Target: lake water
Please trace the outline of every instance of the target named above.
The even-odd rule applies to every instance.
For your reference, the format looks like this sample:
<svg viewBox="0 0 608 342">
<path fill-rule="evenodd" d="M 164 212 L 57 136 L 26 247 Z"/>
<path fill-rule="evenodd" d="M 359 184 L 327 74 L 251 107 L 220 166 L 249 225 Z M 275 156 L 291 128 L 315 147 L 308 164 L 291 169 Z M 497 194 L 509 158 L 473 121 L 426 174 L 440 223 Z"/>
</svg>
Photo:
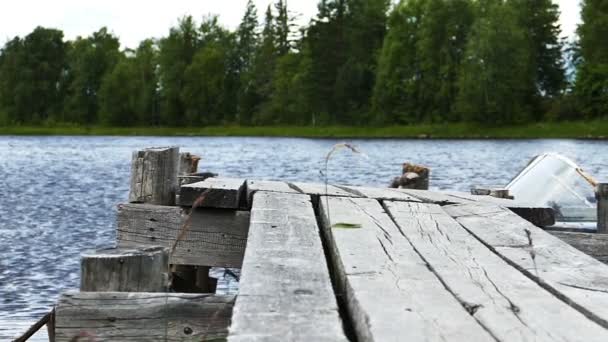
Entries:
<svg viewBox="0 0 608 342">
<path fill-rule="evenodd" d="M 204 138 L 194 137 L 172 138 L 148 137 L 0 137 L 0 340 L 4 340 L 2 327 L 13 326 L 19 329 L 43 316 L 52 306 L 62 291 L 77 288 L 79 283 L 79 254 L 85 250 L 113 245 L 116 205 L 126 200 L 128 192 L 131 152 L 146 147 L 175 145 L 201 156 L 200 170 L 216 172 L 223 176 L 298 181 L 323 182 L 324 156 L 338 140 L 281 138 Z M 431 189 L 467 190 L 473 185 L 504 185 L 535 155 L 545 152 L 558 152 L 572 158 L 598 179 L 608 179 L 607 142 L 571 140 L 350 140 L 363 152 L 364 156 L 340 150 L 330 162 L 328 175 L 331 183 L 386 186 L 393 177 L 399 175 L 401 162 L 409 161 L 431 166 Z"/>
</svg>

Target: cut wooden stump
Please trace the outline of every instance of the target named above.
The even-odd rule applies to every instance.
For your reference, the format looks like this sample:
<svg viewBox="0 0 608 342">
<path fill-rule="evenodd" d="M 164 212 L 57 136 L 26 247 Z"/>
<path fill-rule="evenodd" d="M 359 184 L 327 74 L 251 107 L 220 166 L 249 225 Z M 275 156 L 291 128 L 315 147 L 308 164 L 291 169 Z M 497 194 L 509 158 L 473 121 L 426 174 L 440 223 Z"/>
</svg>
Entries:
<svg viewBox="0 0 608 342">
<path fill-rule="evenodd" d="M 217 178 L 209 178 L 205 180 L 206 181 L 185 185 L 181 187 L 179 203 L 180 206 L 192 206 L 204 193 L 204 199 L 200 205 L 202 207 L 237 209 L 240 207 L 241 199 L 245 185 L 245 179 Z"/>
<path fill-rule="evenodd" d="M 473 205 L 448 206 L 443 208 L 472 234 L 498 255 L 560 299 L 572 306 L 603 327 L 608 328 L 608 266 L 578 250 L 516 215 L 508 210 L 498 207 Z"/>
<path fill-rule="evenodd" d="M 134 203 L 144 203 L 162 205 L 173 205 L 175 202 L 175 197 L 177 189 L 177 184 L 179 151 L 179 147 L 169 147 L 165 148 L 152 148 L 134 152 L 132 160 L 131 176 L 129 202 Z"/>
<path fill-rule="evenodd" d="M 464 228 L 437 205 L 402 202 L 385 202 L 386 209 L 412 245 L 450 292 L 466 307 L 479 323 L 499 341 L 608 341 L 608 330 L 599 325 L 569 303 L 561 300 L 553 293 L 540 286 L 538 282 L 530 278 L 494 252 Z M 500 219 L 479 228 L 493 235 L 508 234 Z M 570 247 L 507 210 L 496 207 L 548 237 L 559 241 L 554 247 Z M 519 250 L 528 252 L 527 244 L 522 241 Z M 502 240 L 500 245 L 509 245 L 511 241 Z M 590 258 L 577 251 L 580 257 Z M 517 258 L 524 258 L 523 254 Z"/>
<path fill-rule="evenodd" d="M 331 285 L 330 278 L 310 197 L 306 195 L 257 192 L 254 196 L 248 245 L 242 269 L 239 293 L 236 303 L 228 340 L 232 342 L 239 341 L 346 341 L 338 311 L 338 306 Z"/>
<path fill-rule="evenodd" d="M 241 267 L 245 250 L 249 225 L 249 212 L 221 209 L 199 208 L 194 210 L 182 239 L 178 242 L 170 260 L 171 264 L 205 266 L 230 267 Z M 189 210 L 176 207 L 134 204 L 121 204 L 118 209 L 117 232 L 117 242 L 120 247 L 149 246 L 162 246 L 171 248 L 181 232 L 188 217 Z"/>
<path fill-rule="evenodd" d="M 168 249 L 161 247 L 151 247 L 147 248 L 127 249 L 106 249 L 83 253 L 81 260 L 81 281 L 80 290 L 88 292 L 166 292 L 168 283 L 168 266 L 169 262 Z"/>
<path fill-rule="evenodd" d="M 79 341 L 148 341 L 213 341 L 226 338 L 235 296 L 226 296 L 166 293 L 70 292 L 61 296 L 56 309 L 56 342 L 75 341 L 75 338 L 80 337 Z"/>
<path fill-rule="evenodd" d="M 185 153 L 180 153 L 179 157 L 178 176 L 184 176 L 197 173 L 198 171 L 198 165 L 201 158 L 188 152 L 183 152 Z"/>
<path fill-rule="evenodd" d="M 337 296 L 342 299 L 358 341 L 492 341 L 493 339 L 449 292 L 415 251 L 377 201 L 371 199 L 329 198 L 322 197 L 320 201 L 320 214 L 327 243 L 330 262 L 334 271 Z M 327 215 L 329 205 L 330 219 Z"/>
<path fill-rule="evenodd" d="M 595 194 L 596 192 L 597 206 L 597 233 L 602 234 L 608 234 L 608 183 L 601 183 L 597 184 Z"/>
<path fill-rule="evenodd" d="M 546 231 L 549 233 L 588 255 L 589 255 L 602 262 L 608 264 L 608 235 L 602 234 L 555 231 Z"/>
</svg>

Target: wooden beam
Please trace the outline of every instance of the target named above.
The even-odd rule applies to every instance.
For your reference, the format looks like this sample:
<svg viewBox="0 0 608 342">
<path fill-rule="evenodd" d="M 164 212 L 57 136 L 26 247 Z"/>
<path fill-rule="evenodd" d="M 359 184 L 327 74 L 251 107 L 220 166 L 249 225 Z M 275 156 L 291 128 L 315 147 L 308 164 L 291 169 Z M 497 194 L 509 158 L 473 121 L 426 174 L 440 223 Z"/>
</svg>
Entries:
<svg viewBox="0 0 608 342">
<path fill-rule="evenodd" d="M 586 254 L 591 256 L 600 261 L 608 264 L 608 235 L 603 234 L 591 233 L 563 232 L 564 231 L 546 231 L 550 234 L 559 238 L 570 245 Z"/>
<path fill-rule="evenodd" d="M 61 296 L 56 307 L 56 342 L 64 342 L 80 340 L 113 341 L 207 341 L 225 338 L 230 321 L 235 296 L 225 296 L 169 293 L 152 293 L 70 292 Z"/>
<path fill-rule="evenodd" d="M 517 269 L 513 267 L 463 228 L 438 205 L 401 202 L 385 202 L 386 208 L 404 235 L 449 291 L 467 307 L 478 322 L 499 341 L 520 340 L 525 341 L 608 341 L 608 330 L 598 325 L 583 314 L 544 289 Z M 482 227 L 487 231 L 500 231 L 502 227 L 498 222 Z M 534 228 L 540 230 L 507 210 L 503 210 Z"/>
<path fill-rule="evenodd" d="M 200 204 L 201 207 L 236 209 L 240 207 L 242 195 L 244 197 L 243 191 L 245 187 L 245 179 L 217 178 L 209 178 L 204 181 L 185 185 L 181 187 L 179 202 L 179 206 L 192 206 L 204 193 L 204 199 Z"/>
<path fill-rule="evenodd" d="M 183 237 L 178 243 L 174 252 L 170 257 L 171 264 L 226 267 L 241 267 L 246 244 L 249 224 L 249 213 L 234 210 L 203 208 L 199 208 L 194 210 L 189 224 Z M 182 230 L 187 219 L 189 210 L 175 207 L 135 204 L 123 204 L 118 206 L 117 235 L 117 242 L 120 247 L 155 246 L 162 246 L 171 248 Z"/>
<path fill-rule="evenodd" d="M 129 202 L 134 203 L 144 203 L 160 205 L 173 205 L 175 202 L 175 197 L 178 186 L 177 185 L 179 151 L 179 147 L 168 147 L 166 148 L 152 148 L 134 152 L 132 157 L 131 178 L 130 185 Z"/>
<path fill-rule="evenodd" d="M 597 185 L 595 191 L 597 202 L 597 233 L 602 234 L 608 234 L 608 183 L 601 183 Z"/>
<path fill-rule="evenodd" d="M 608 266 L 578 250 L 509 211 L 502 208 L 474 205 L 457 205 L 443 208 L 473 235 L 510 264 L 538 283 L 544 288 L 605 328 L 608 328 Z"/>
<path fill-rule="evenodd" d="M 239 294 L 236 303 L 228 341 L 346 341 L 338 311 L 338 306 L 332 288 L 328 269 L 310 197 L 306 195 L 259 192 L 254 194 L 248 244 L 241 274 Z"/>
<path fill-rule="evenodd" d="M 323 197 L 319 202 L 321 216 L 331 262 L 334 271 L 337 295 L 342 298 L 359 341 L 492 341 L 492 337 L 483 328 L 449 292 L 414 250 L 377 201 L 372 199 L 328 198 Z"/>
<path fill-rule="evenodd" d="M 140 248 L 118 249 L 112 248 L 87 252 L 83 253 L 81 257 L 81 281 L 80 290 L 87 292 L 163 292 L 167 290 L 169 275 L 169 252 L 167 248 L 159 247 Z"/>
</svg>

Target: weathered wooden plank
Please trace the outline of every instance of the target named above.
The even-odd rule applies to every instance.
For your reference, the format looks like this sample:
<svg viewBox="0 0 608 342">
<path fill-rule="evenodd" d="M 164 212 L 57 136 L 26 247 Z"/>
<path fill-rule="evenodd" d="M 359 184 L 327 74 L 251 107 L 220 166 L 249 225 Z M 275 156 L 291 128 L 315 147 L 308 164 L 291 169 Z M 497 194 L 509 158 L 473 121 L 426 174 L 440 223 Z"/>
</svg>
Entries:
<svg viewBox="0 0 608 342">
<path fill-rule="evenodd" d="M 319 203 L 331 261 L 335 275 L 337 295 L 343 298 L 359 341 L 492 341 L 493 339 L 446 289 L 417 254 L 376 199 L 322 198 Z M 327 216 L 327 204 L 331 220 Z"/>
<path fill-rule="evenodd" d="M 597 185 L 595 191 L 597 202 L 597 232 L 600 234 L 608 234 L 608 183 L 601 183 Z"/>
<path fill-rule="evenodd" d="M 154 293 L 70 292 L 61 296 L 56 309 L 56 342 L 73 341 L 78 335 L 83 340 L 108 341 L 206 341 L 226 338 L 235 296 L 226 296 L 166 293 Z"/>
<path fill-rule="evenodd" d="M 167 147 L 165 148 L 151 148 L 140 151 L 133 152 L 132 160 L 129 202 L 134 203 L 144 203 L 162 205 L 174 205 L 177 186 L 179 151 L 179 147 Z"/>
<path fill-rule="evenodd" d="M 288 183 L 279 181 L 267 181 L 251 180 L 246 181 L 247 202 L 250 207 L 253 202 L 253 196 L 256 192 L 261 191 L 271 192 L 294 193 L 301 193 L 291 187 L 290 187 Z"/>
<path fill-rule="evenodd" d="M 604 341 L 608 340 L 608 330 L 597 324 L 569 305 L 559 299 L 503 260 L 475 238 L 437 205 L 400 202 L 385 202 L 386 208 L 408 240 L 450 291 L 465 305 L 469 308 L 474 317 L 495 337 L 501 341 Z M 486 230 L 501 230 L 501 226 L 497 224 L 485 227 Z"/>
<path fill-rule="evenodd" d="M 241 196 L 243 196 L 243 190 L 245 186 L 245 179 L 221 178 L 209 178 L 204 181 L 185 185 L 182 186 L 180 191 L 179 206 L 192 206 L 204 193 L 204 199 L 200 204 L 201 207 L 236 209 L 240 207 Z"/>
<path fill-rule="evenodd" d="M 456 197 L 443 192 L 430 191 L 426 190 L 402 189 L 393 189 L 396 191 L 402 192 L 408 195 L 418 199 L 425 203 L 430 203 L 442 205 L 455 204 L 466 203 L 473 202 L 469 199 Z"/>
<path fill-rule="evenodd" d="M 569 245 L 509 211 L 498 207 L 494 207 L 470 205 L 447 206 L 445 210 L 470 232 L 509 263 L 561 299 L 608 329 L 608 266 Z"/>
<path fill-rule="evenodd" d="M 259 192 L 254 194 L 248 244 L 242 269 L 239 293 L 236 303 L 228 341 L 348 341 L 344 335 L 332 286 L 310 197 L 306 195 Z"/>
<path fill-rule="evenodd" d="M 492 196 L 474 195 L 461 192 L 450 191 L 445 194 L 455 197 L 485 204 L 505 207 L 537 226 L 542 227 L 550 226 L 555 224 L 555 213 L 553 209 L 549 207 L 543 207 L 514 200 L 502 198 L 497 198 Z M 463 202 L 460 204 L 465 204 L 468 202 Z"/>
<path fill-rule="evenodd" d="M 608 263 L 608 235 L 603 234 L 591 233 L 563 232 L 565 231 L 546 231 L 550 234 L 559 238 L 570 245 L 586 254 L 591 256 L 604 263 Z"/>
<path fill-rule="evenodd" d="M 91 292 L 165 292 L 168 286 L 169 264 L 169 249 L 161 247 L 149 247 L 145 248 L 116 249 L 112 248 L 86 252 L 81 255 L 81 281 L 80 290 Z"/>
<path fill-rule="evenodd" d="M 178 243 L 170 261 L 174 264 L 227 267 L 241 267 L 247 239 L 249 223 L 249 212 L 244 212 L 224 209 L 196 208 L 193 213 L 185 235 Z M 149 246 L 162 246 L 171 248 L 178 236 L 188 216 L 188 211 L 179 207 L 175 207 L 133 204 L 123 204 L 118 206 L 117 225 L 117 242 L 120 247 Z"/>
<path fill-rule="evenodd" d="M 322 196 L 320 195 L 347 197 L 361 197 L 361 195 L 341 189 L 342 188 L 329 184 L 328 185 L 317 183 L 310 183 L 294 182 L 289 184 L 295 189 L 303 193 L 314 196 Z"/>
<path fill-rule="evenodd" d="M 381 200 L 393 200 L 400 201 L 417 202 L 421 202 L 421 200 L 402 192 L 395 190 L 397 189 L 385 188 L 363 187 L 355 186 L 338 186 L 344 190 L 348 190 L 353 193 L 358 193 L 363 197 Z"/>
</svg>

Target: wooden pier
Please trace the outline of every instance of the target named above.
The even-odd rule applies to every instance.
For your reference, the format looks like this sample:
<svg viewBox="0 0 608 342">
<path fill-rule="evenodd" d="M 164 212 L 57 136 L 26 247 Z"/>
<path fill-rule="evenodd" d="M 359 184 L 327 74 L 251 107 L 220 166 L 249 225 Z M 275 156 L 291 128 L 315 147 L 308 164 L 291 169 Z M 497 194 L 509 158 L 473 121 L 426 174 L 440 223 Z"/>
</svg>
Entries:
<svg viewBox="0 0 608 342">
<path fill-rule="evenodd" d="M 369 341 L 608 341 L 608 266 L 593 256 L 607 256 L 608 245 L 588 241 L 606 241 L 602 235 L 546 231 L 544 227 L 554 225 L 553 211 L 504 199 L 460 193 L 221 178 L 211 178 L 177 187 L 176 150 L 157 149 L 150 153 L 165 153 L 169 158 L 146 170 L 139 169 L 149 163 L 143 152 L 134 155 L 132 186 L 139 189 L 132 194 L 132 202 L 119 206 L 117 218 L 117 250 L 83 254 L 88 285 L 63 295 L 56 306 L 53 331 L 55 341 L 70 341 L 76 336 L 97 341 Z M 215 295 L 207 269 L 211 266 L 241 268 L 238 295 Z M 175 278 L 180 272 L 194 274 L 186 294 L 175 289 Z M 134 271 L 146 276 L 146 283 L 130 286 L 124 282 Z M 153 292 L 124 292 L 134 288 L 151 288 Z M 95 286 L 95 274 L 102 274 L 103 286 Z M 150 179 L 163 175 L 163 181 L 141 180 L 144 173 Z M 123 276 L 117 281 L 105 272 Z M 172 197 L 154 191 L 174 192 Z M 166 287 L 157 280 L 167 278 Z"/>
</svg>

